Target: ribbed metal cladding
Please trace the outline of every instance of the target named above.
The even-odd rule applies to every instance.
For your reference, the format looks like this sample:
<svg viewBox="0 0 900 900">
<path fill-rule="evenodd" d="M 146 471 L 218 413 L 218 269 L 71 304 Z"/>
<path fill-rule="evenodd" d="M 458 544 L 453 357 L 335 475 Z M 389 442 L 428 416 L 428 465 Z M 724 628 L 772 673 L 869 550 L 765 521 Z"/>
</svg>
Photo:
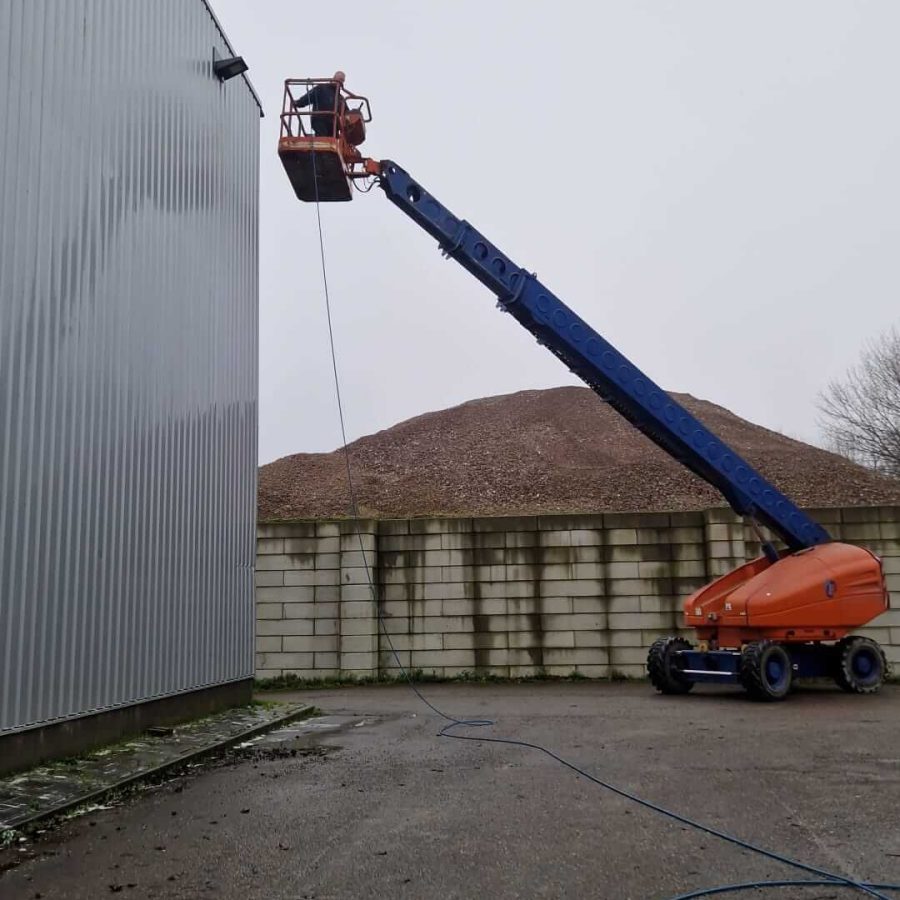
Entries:
<svg viewBox="0 0 900 900">
<path fill-rule="evenodd" d="M 257 438 L 258 172 L 259 109 L 248 82 L 240 76 L 221 84 L 212 72 L 212 54 L 233 55 L 202 0 L 3 0 L 0 4 L 0 730 L 12 730 L 253 675 L 253 582 Z"/>
</svg>

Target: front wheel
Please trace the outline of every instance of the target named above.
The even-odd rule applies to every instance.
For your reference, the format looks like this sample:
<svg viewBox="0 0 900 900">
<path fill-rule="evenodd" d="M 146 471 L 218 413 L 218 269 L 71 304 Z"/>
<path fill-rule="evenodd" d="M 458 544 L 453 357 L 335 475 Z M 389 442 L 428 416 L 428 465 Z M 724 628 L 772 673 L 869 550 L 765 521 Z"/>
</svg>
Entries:
<svg viewBox="0 0 900 900">
<path fill-rule="evenodd" d="M 678 651 L 691 650 L 691 644 L 685 639 L 673 636 L 658 638 L 651 646 L 648 654 L 647 667 L 651 682 L 660 693 L 667 694 L 684 694 L 692 690 L 693 684 L 684 674 L 681 669 L 676 663 Z"/>
<path fill-rule="evenodd" d="M 783 700 L 790 691 L 792 679 L 792 665 L 790 657 L 784 647 L 769 640 L 753 641 L 745 646 L 741 655 L 739 675 L 740 682 L 751 697 L 758 700 L 769 701 Z"/>
<path fill-rule="evenodd" d="M 866 694 L 878 692 L 884 680 L 887 668 L 886 660 L 882 649 L 875 641 L 864 637 L 848 637 L 839 642 L 836 649 L 838 654 L 835 681 L 844 690 L 851 693 Z"/>
</svg>

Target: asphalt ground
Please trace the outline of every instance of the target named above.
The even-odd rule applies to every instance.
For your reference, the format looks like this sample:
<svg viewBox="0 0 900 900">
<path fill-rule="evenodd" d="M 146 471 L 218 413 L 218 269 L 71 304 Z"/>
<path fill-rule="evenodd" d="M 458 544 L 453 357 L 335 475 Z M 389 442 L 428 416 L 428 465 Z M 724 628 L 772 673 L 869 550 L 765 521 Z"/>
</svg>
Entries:
<svg viewBox="0 0 900 900">
<path fill-rule="evenodd" d="M 691 889 L 741 881 L 805 876 L 651 812 L 598 787 L 532 749 L 435 737 L 442 724 L 404 685 L 301 692 L 290 697 L 314 703 L 329 715 L 299 732 L 278 734 L 115 806 L 65 822 L 35 841 L 0 853 L 0 898 L 263 898 L 267 900 L 357 898 L 669 898 Z M 451 714 L 497 720 L 491 730 L 458 730 L 473 736 L 509 737 L 541 743 L 595 775 L 658 803 L 771 849 L 855 878 L 900 883 L 900 688 L 888 686 L 878 696 L 854 697 L 829 688 L 800 691 L 781 704 L 757 704 L 735 690 L 701 689 L 686 697 L 658 697 L 647 684 L 573 683 L 423 686 L 426 696 Z M 828 886 L 747 892 L 740 897 L 842 898 L 864 895 Z"/>
</svg>

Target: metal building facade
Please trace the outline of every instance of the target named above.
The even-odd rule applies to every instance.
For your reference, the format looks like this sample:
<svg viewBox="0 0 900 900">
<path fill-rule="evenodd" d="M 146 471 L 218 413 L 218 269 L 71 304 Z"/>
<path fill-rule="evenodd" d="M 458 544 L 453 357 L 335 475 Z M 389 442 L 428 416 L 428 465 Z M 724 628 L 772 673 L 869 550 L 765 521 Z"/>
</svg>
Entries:
<svg viewBox="0 0 900 900">
<path fill-rule="evenodd" d="M 239 76 L 222 83 L 212 73 L 213 54 L 234 55 L 207 5 L 201 0 L 4 0 L 0 5 L 0 733 L 253 676 L 253 588 L 257 447 L 258 147 L 260 109 L 248 81 Z"/>
</svg>

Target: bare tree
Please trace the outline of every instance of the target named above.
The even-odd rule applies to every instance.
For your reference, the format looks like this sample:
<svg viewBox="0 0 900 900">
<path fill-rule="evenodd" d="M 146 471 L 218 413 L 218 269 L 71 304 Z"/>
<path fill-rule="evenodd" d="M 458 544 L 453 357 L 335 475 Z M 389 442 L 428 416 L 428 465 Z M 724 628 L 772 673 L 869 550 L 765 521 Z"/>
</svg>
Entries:
<svg viewBox="0 0 900 900">
<path fill-rule="evenodd" d="M 867 345 L 858 364 L 850 369 L 842 380 L 832 381 L 819 396 L 820 424 L 832 449 L 879 472 L 900 478 L 900 331 L 893 329 Z"/>
</svg>

